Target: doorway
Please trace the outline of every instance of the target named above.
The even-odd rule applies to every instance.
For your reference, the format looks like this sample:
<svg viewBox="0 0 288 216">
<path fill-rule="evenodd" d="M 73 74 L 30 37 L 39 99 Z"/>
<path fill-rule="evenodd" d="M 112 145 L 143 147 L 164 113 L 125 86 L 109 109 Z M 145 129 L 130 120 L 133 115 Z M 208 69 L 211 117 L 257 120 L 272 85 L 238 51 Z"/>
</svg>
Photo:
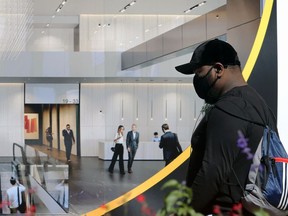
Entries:
<svg viewBox="0 0 288 216">
<path fill-rule="evenodd" d="M 66 124 L 70 124 L 70 126 L 74 133 L 75 139 L 75 145 L 72 146 L 72 154 L 74 155 L 81 156 L 80 147 L 80 136 L 79 113 L 79 104 L 25 104 L 25 112 L 24 116 L 25 126 L 25 144 L 36 145 L 47 145 L 47 148 L 49 148 L 49 143 L 46 138 L 46 134 L 45 132 L 48 127 L 51 127 L 52 131 L 53 140 L 52 141 L 52 148 L 60 150 L 65 152 L 64 140 L 62 134 L 62 130 L 66 128 Z M 33 136 L 30 135 L 33 131 Z"/>
</svg>

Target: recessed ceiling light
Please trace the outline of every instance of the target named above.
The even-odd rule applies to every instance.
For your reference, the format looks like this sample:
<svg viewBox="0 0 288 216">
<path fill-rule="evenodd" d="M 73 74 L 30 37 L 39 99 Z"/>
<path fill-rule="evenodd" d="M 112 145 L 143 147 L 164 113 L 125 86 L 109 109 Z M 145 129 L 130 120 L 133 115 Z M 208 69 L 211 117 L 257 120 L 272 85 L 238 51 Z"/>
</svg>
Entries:
<svg viewBox="0 0 288 216">
<path fill-rule="evenodd" d="M 52 17 L 54 20 L 55 16 L 55 15 L 53 15 Z"/>
<path fill-rule="evenodd" d="M 46 23 L 46 27 L 49 27 L 50 26 L 49 22 L 47 25 Z"/>
</svg>

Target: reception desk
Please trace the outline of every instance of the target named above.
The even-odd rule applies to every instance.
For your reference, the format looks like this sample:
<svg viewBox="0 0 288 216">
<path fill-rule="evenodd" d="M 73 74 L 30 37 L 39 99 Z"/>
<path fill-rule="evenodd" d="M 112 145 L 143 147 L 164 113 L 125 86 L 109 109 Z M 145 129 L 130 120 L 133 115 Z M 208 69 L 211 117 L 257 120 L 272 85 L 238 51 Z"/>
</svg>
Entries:
<svg viewBox="0 0 288 216">
<path fill-rule="evenodd" d="M 163 150 L 159 148 L 159 142 L 152 142 L 147 141 L 147 142 L 144 141 L 139 143 L 138 149 L 135 158 L 135 160 L 163 160 Z M 113 155 L 113 152 L 111 151 L 111 147 L 113 147 L 113 141 L 100 141 L 99 144 L 99 158 L 103 160 L 111 160 Z M 128 160 L 128 155 L 126 147 L 126 144 L 123 145 L 124 149 L 124 160 Z M 190 145 L 188 141 L 183 143 L 181 141 L 181 145 L 183 150 Z"/>
</svg>

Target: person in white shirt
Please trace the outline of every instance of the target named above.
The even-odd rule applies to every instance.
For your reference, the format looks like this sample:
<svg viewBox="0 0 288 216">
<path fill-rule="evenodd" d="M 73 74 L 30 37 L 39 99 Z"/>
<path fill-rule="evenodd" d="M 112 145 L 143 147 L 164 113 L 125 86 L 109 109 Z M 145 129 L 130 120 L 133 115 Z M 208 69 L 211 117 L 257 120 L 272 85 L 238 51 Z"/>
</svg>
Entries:
<svg viewBox="0 0 288 216">
<path fill-rule="evenodd" d="M 154 136 L 152 140 L 154 142 L 160 142 L 160 137 L 158 137 L 158 132 L 154 132 Z"/>
<path fill-rule="evenodd" d="M 112 175 L 114 168 L 114 166 L 117 160 L 117 159 L 119 155 L 119 166 L 120 172 L 123 176 L 125 174 L 124 167 L 124 163 L 123 158 L 124 150 L 123 146 L 124 140 L 123 136 L 124 134 L 124 127 L 123 125 L 119 125 L 118 128 L 118 130 L 116 134 L 114 139 L 115 147 L 115 148 L 111 163 L 108 169 L 108 170 Z"/>
<path fill-rule="evenodd" d="M 7 199 L 9 208 L 11 213 L 17 213 L 17 209 L 22 202 L 22 192 L 26 191 L 25 190 L 25 187 L 17 181 L 16 180 L 14 177 L 11 177 L 10 182 L 12 186 L 7 191 Z M 19 197 L 19 201 L 18 199 Z"/>
</svg>

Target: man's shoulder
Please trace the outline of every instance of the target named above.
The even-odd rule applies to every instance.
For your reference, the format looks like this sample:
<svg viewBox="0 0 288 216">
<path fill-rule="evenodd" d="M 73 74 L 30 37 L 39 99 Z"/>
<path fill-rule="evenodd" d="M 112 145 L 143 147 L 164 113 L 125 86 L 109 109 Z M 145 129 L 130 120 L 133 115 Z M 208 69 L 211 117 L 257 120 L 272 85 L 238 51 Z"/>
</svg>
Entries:
<svg viewBox="0 0 288 216">
<path fill-rule="evenodd" d="M 169 131 L 165 133 L 160 137 L 162 137 L 167 138 L 172 137 L 170 136 L 174 134 L 170 131 Z"/>
</svg>

